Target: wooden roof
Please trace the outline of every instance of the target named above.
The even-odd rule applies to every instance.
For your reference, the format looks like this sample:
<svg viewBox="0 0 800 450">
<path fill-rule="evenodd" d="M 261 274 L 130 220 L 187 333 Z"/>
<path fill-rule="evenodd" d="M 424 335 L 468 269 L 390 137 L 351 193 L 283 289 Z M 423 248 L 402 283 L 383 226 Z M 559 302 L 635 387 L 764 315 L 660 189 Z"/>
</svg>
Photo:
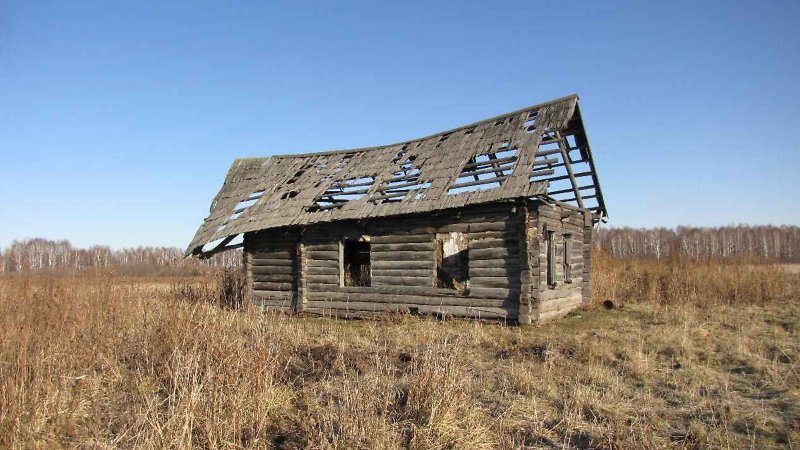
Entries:
<svg viewBox="0 0 800 450">
<path fill-rule="evenodd" d="M 606 213 L 579 111 L 577 94 L 562 98 L 419 139 L 384 146 L 327 152 L 238 159 L 232 165 L 221 189 L 212 202 L 209 215 L 198 230 L 187 250 L 187 254 L 207 255 L 236 246 L 232 241 L 241 233 L 287 226 L 351 219 L 392 216 L 455 208 L 467 205 L 539 196 L 544 196 L 590 210 L 599 215 Z"/>
</svg>

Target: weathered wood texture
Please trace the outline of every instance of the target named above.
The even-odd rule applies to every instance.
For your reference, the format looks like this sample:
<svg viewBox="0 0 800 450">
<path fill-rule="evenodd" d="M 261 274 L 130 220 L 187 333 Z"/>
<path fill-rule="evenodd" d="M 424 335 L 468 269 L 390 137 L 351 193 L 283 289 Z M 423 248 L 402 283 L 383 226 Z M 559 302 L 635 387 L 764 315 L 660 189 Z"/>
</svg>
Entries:
<svg viewBox="0 0 800 450">
<path fill-rule="evenodd" d="M 257 298 L 268 298 L 274 303 L 262 302 L 263 306 L 290 307 L 305 313 L 353 316 L 362 313 L 367 316 L 377 311 L 401 311 L 481 318 L 517 320 L 521 285 L 520 277 L 519 240 L 524 231 L 516 204 L 511 202 L 495 205 L 484 205 L 430 215 L 405 217 L 401 220 L 375 219 L 361 222 L 347 221 L 309 226 L 304 229 L 301 238 L 296 234 L 290 234 L 275 242 L 272 233 L 248 234 L 246 251 L 252 255 L 254 292 Z M 437 233 L 462 232 L 468 239 L 469 265 L 469 290 L 463 293 L 456 290 L 436 287 L 435 238 Z M 339 242 L 343 239 L 356 239 L 369 237 L 372 275 L 371 287 L 342 286 L 340 279 L 340 259 Z M 293 255 L 286 245 L 299 243 L 300 250 Z M 288 305 L 277 300 L 293 299 L 295 303 Z M 299 261 L 291 264 L 289 258 L 295 258 Z"/>
<path fill-rule="evenodd" d="M 591 154 L 578 107 L 578 96 L 572 95 L 419 139 L 385 146 L 327 152 L 238 159 L 232 165 L 221 189 L 212 203 L 210 212 L 190 244 L 186 254 L 203 255 L 228 248 L 225 240 L 238 234 L 270 229 L 354 220 L 396 217 L 514 200 L 549 194 L 547 181 L 572 179 L 572 194 L 583 198 L 602 197 L 591 160 Z M 588 166 L 563 175 L 555 171 L 568 163 Z M 203 250 L 203 245 L 221 240 L 222 244 L 211 250 Z M 550 150 L 541 146 L 557 143 L 562 149 Z M 576 179 L 593 180 L 587 185 L 578 187 Z M 605 211 L 601 201 L 597 211 Z"/>
<path fill-rule="evenodd" d="M 249 258 L 247 281 L 249 285 L 247 290 L 252 293 L 252 301 L 255 305 L 267 308 L 273 308 L 287 311 L 302 310 L 303 303 L 298 300 L 304 292 L 301 288 L 300 268 L 301 260 L 299 252 L 300 235 L 298 229 L 286 229 L 257 233 L 249 233 L 245 235 L 244 245 L 246 254 Z"/>
<path fill-rule="evenodd" d="M 408 216 L 401 220 L 346 221 L 305 227 L 303 231 L 293 229 L 247 234 L 245 240 L 245 259 L 253 302 L 261 307 L 321 315 L 353 317 L 393 311 L 519 321 L 524 324 L 560 317 L 589 300 L 589 258 L 592 218 L 588 213 L 535 200 L 526 202 L 476 206 L 436 214 Z M 463 233 L 468 243 L 469 289 L 465 292 L 436 286 L 436 236 L 452 232 Z M 342 286 L 340 240 L 368 238 L 370 243 L 371 286 Z M 554 284 L 548 286 L 546 230 L 554 233 Z M 570 280 L 565 280 L 565 257 L 569 262 Z"/>
<path fill-rule="evenodd" d="M 536 265 L 534 277 L 537 281 L 531 295 L 535 298 L 536 309 L 531 314 L 534 321 L 542 321 L 566 315 L 570 311 L 588 302 L 589 253 L 591 242 L 591 218 L 587 221 L 585 214 L 589 213 L 571 208 L 540 202 L 534 202 L 529 206 L 538 212 L 528 220 L 530 238 L 530 251 L 533 263 Z M 553 239 L 555 263 L 554 285 L 548 284 L 547 231 L 553 232 Z M 570 263 L 570 276 L 568 280 L 565 273 L 566 267 L 565 261 Z M 570 239 L 570 245 L 565 245 L 565 239 Z M 569 254 L 565 254 L 565 250 L 569 250 Z"/>
</svg>

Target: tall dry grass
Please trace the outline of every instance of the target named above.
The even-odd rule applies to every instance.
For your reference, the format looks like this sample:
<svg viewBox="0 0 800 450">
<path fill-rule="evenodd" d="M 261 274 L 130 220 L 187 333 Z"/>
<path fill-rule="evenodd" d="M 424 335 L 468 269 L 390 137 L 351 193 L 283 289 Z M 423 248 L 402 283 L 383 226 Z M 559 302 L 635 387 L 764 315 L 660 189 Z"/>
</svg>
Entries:
<svg viewBox="0 0 800 450">
<path fill-rule="evenodd" d="M 681 448 L 712 447 L 755 448 L 796 446 L 800 435 L 800 380 L 797 295 L 785 273 L 766 268 L 697 266 L 696 271 L 679 261 L 658 263 L 609 261 L 599 256 L 594 266 L 596 297 L 626 298 L 626 307 L 611 311 L 592 307 L 547 325 L 525 328 L 458 320 L 442 322 L 424 318 L 396 316 L 373 322 L 299 318 L 221 306 L 220 286 L 237 286 L 227 279 L 146 279 L 89 274 L 69 277 L 17 275 L 0 279 L 0 447 L 407 448 Z"/>
<path fill-rule="evenodd" d="M 718 260 L 695 260 L 677 257 L 659 260 L 653 259 L 615 259 L 603 250 L 596 249 L 592 256 L 592 291 L 594 299 L 617 299 L 623 302 L 648 302 L 656 304 L 739 305 L 753 304 L 760 305 L 783 301 L 795 291 L 794 275 L 788 271 L 786 266 L 777 264 L 761 264 L 745 260 L 737 262 Z"/>
</svg>

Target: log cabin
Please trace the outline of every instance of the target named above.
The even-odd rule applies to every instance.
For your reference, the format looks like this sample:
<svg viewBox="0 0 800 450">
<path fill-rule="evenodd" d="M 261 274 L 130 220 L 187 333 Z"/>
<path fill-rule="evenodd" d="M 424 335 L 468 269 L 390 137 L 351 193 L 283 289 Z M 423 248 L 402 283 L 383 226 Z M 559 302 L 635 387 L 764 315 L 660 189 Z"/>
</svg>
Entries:
<svg viewBox="0 0 800 450">
<path fill-rule="evenodd" d="M 261 307 L 295 313 L 364 318 L 391 312 L 491 319 L 526 324 L 557 318 L 590 301 L 590 250 L 593 226 L 607 215 L 589 143 L 581 116 L 577 94 L 547 102 L 419 139 L 376 147 L 234 160 L 209 212 L 185 253 L 203 258 L 233 248 L 243 248 L 249 301 Z"/>
</svg>

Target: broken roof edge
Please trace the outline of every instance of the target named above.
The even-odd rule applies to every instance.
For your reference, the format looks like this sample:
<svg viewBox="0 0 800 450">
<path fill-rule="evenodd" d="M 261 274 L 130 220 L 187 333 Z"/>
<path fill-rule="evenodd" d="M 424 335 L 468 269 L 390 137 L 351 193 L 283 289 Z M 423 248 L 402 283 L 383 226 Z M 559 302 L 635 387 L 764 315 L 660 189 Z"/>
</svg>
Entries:
<svg viewBox="0 0 800 450">
<path fill-rule="evenodd" d="M 382 145 L 348 149 L 340 149 L 315 152 L 278 154 L 264 157 L 249 157 L 235 158 L 234 165 L 239 161 L 244 162 L 266 161 L 273 158 L 277 159 L 326 155 L 361 152 L 381 149 L 427 139 L 441 135 L 454 133 L 474 126 L 512 116 L 528 111 L 541 108 L 550 105 L 573 99 L 580 100 L 577 92 L 569 95 L 545 102 L 521 108 L 511 112 L 502 114 L 443 131 L 437 132 L 424 136 L 393 143 Z"/>
<path fill-rule="evenodd" d="M 489 200 L 485 202 L 479 202 L 468 205 L 456 206 L 456 205 L 426 212 L 401 212 L 379 216 L 359 218 L 334 218 L 328 221 L 316 222 L 312 224 L 296 224 L 265 228 L 256 228 L 249 230 L 244 230 L 219 238 L 212 242 L 223 242 L 227 239 L 231 240 L 242 234 L 243 239 L 245 234 L 296 228 L 303 229 L 310 226 L 329 225 L 349 221 L 362 222 L 372 220 L 388 219 L 401 216 L 428 215 L 434 216 L 449 213 L 471 207 L 479 208 L 491 204 L 506 204 L 517 205 L 527 200 L 535 200 L 547 196 L 543 192 L 546 187 L 545 183 L 537 183 L 540 187 L 541 193 L 531 196 L 518 196 Z M 208 251 L 203 251 L 203 247 L 211 242 L 195 246 L 190 245 L 184 253 L 183 259 L 194 257 L 203 260 L 210 258 L 217 254 L 244 247 L 244 242 L 231 246 L 227 246 L 223 244 L 218 244 Z"/>
</svg>

